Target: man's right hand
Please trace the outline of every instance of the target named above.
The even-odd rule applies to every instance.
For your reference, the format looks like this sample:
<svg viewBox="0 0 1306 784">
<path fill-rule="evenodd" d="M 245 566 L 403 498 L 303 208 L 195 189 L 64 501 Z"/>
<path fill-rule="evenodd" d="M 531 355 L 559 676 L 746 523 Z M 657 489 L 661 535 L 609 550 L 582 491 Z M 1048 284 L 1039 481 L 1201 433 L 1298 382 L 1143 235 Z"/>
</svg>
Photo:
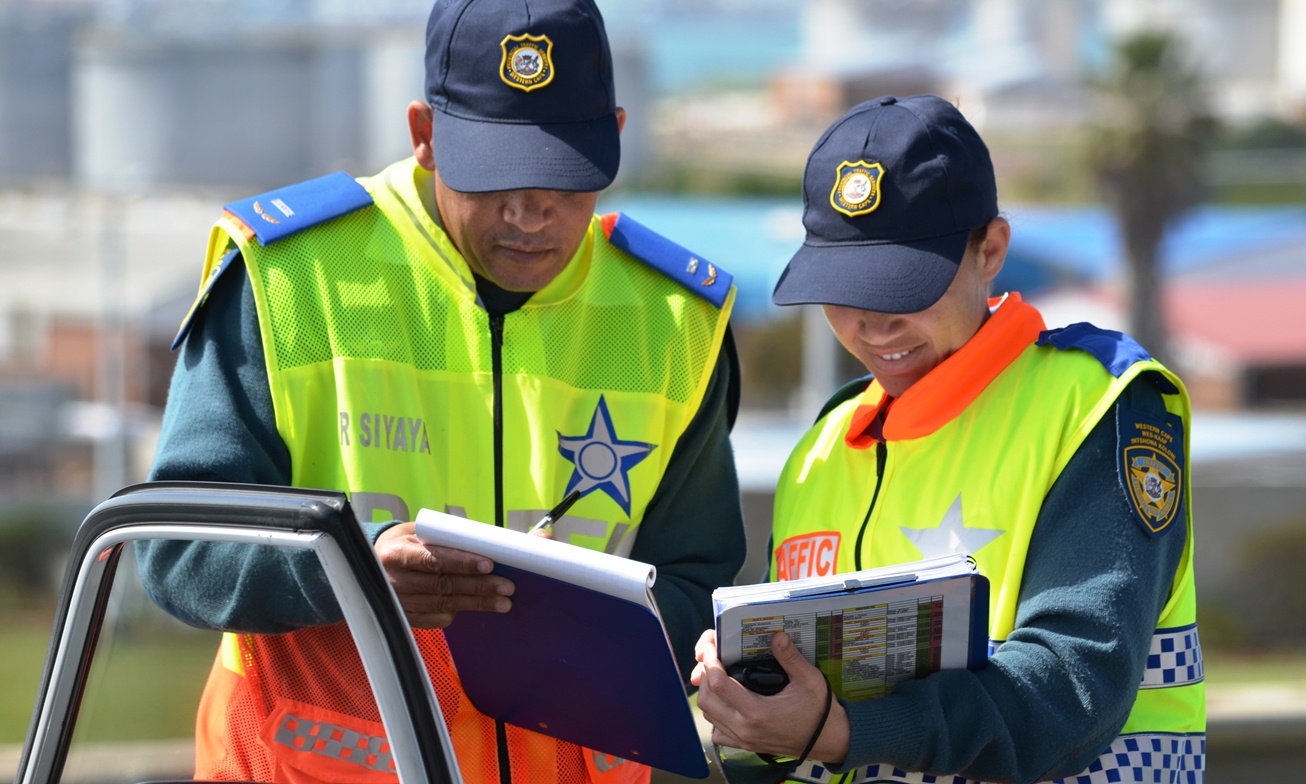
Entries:
<svg viewBox="0 0 1306 784">
<path fill-rule="evenodd" d="M 489 558 L 466 551 L 424 544 L 415 535 L 415 523 L 404 523 L 388 529 L 379 536 L 375 545 L 376 552 L 411 626 L 415 628 L 442 628 L 450 625 L 458 611 L 479 611 L 506 612 L 511 608 L 514 585 L 510 580 L 490 573 L 494 563 Z"/>
</svg>

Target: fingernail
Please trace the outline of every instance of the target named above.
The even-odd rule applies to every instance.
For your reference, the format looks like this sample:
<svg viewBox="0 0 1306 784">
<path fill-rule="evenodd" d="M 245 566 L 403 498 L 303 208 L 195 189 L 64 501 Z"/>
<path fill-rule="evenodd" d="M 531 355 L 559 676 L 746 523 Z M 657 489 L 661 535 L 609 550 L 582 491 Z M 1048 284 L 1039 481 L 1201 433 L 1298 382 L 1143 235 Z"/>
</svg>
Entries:
<svg viewBox="0 0 1306 784">
<path fill-rule="evenodd" d="M 494 607 L 495 611 L 501 613 L 505 613 L 509 611 L 512 604 L 511 600 L 504 598 L 500 598 L 495 600 Z"/>
</svg>

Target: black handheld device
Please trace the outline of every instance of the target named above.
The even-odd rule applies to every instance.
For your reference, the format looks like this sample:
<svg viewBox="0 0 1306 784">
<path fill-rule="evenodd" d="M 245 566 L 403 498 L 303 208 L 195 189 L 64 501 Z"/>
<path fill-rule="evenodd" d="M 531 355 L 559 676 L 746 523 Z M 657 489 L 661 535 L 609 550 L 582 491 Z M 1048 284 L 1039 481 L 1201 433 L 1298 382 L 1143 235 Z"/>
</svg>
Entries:
<svg viewBox="0 0 1306 784">
<path fill-rule="evenodd" d="M 771 655 L 764 658 L 738 662 L 728 667 L 727 671 L 729 676 L 755 692 L 767 696 L 775 694 L 782 690 L 789 682 L 787 674 L 781 665 Z"/>
</svg>

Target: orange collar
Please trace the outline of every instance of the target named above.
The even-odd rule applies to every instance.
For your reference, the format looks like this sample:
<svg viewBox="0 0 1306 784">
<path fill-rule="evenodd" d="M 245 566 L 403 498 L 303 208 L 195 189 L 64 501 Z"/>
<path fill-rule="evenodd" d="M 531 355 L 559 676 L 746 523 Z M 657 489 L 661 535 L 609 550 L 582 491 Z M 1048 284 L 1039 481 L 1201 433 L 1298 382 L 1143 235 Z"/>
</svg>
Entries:
<svg viewBox="0 0 1306 784">
<path fill-rule="evenodd" d="M 989 302 L 996 310 L 969 341 L 913 385 L 897 400 L 890 398 L 878 381 L 874 379 L 861 398 L 862 402 L 854 411 L 845 440 L 851 448 L 864 449 L 880 441 L 902 441 L 928 436 L 956 417 L 1035 340 L 1046 327 L 1039 312 L 1014 292 Z M 883 415 L 882 437 L 873 434 L 873 425 Z"/>
</svg>

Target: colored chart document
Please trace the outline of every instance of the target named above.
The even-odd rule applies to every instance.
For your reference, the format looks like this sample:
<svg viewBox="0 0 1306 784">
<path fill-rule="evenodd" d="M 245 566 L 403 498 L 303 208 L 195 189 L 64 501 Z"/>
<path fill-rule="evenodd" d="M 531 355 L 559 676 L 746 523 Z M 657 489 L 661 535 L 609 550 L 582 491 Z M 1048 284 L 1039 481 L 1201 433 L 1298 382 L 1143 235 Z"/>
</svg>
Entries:
<svg viewBox="0 0 1306 784">
<path fill-rule="evenodd" d="M 979 668 L 987 657 L 988 583 L 966 555 L 962 554 L 826 577 L 722 588 L 714 592 L 718 654 L 726 666 L 769 658 L 773 634 L 785 630 L 806 658 L 825 673 L 836 695 L 848 699 L 869 699 L 889 693 L 899 683 L 943 669 Z"/>
</svg>

